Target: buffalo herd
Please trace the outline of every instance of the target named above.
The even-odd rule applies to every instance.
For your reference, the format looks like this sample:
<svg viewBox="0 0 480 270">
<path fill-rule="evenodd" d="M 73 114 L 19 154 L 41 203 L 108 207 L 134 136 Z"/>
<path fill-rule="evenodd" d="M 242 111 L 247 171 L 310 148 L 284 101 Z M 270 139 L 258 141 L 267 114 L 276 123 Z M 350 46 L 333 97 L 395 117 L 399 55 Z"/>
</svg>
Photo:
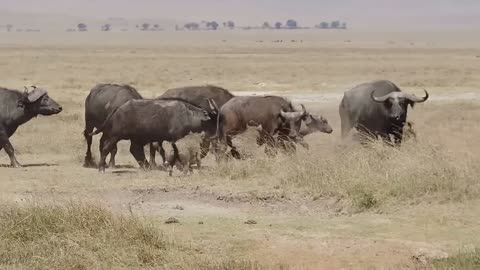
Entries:
<svg viewBox="0 0 480 270">
<path fill-rule="evenodd" d="M 92 136 L 102 133 L 99 144 L 100 158 L 98 166 L 100 172 L 104 172 L 106 167 L 115 168 L 115 156 L 117 152 L 117 143 L 122 140 L 130 140 L 130 152 L 143 169 L 156 168 L 155 155 L 158 151 L 163 160 L 163 165 L 174 166 L 188 155 L 189 163 L 199 163 L 211 151 L 219 161 L 229 156 L 238 159 L 243 158 L 233 142 L 233 137 L 244 133 L 250 125 L 255 127 L 258 132 L 257 142 L 258 146 L 265 145 L 265 153 L 270 156 L 274 156 L 278 149 L 291 153 L 298 145 L 309 149 L 303 137 L 314 132 L 332 133 L 332 128 L 323 116 L 310 114 L 303 104 L 295 107 L 288 99 L 278 96 L 235 96 L 226 89 L 211 85 L 187 87 L 171 89 L 155 99 L 144 99 L 135 88 L 127 85 L 99 84 L 91 90 L 85 101 L 85 129 L 83 133 L 87 143 L 87 149 L 84 161 L 84 167 L 97 167 L 92 157 Z M 412 123 L 407 121 L 408 106 L 413 108 L 415 104 L 424 102 L 430 97 L 426 89 L 424 98 L 403 92 L 393 82 L 382 80 L 361 84 L 345 92 L 339 107 L 342 138 L 346 137 L 354 127 L 360 134 L 377 137 L 394 146 L 399 146 L 405 136 L 416 136 L 412 128 Z M 49 96 L 46 90 L 33 86 L 22 91 L 0 88 L 0 150 L 4 148 L 10 159 L 12 167 L 20 167 L 9 139 L 20 125 L 39 115 L 51 115 L 61 113 L 62 107 Z M 199 153 L 180 153 L 175 143 L 191 133 L 202 133 Z M 163 142 L 171 143 L 174 154 L 167 157 L 163 148 Z M 145 144 L 150 146 L 150 160 L 147 161 L 144 151 Z M 110 158 L 107 166 L 106 159 L 109 154 Z"/>
</svg>

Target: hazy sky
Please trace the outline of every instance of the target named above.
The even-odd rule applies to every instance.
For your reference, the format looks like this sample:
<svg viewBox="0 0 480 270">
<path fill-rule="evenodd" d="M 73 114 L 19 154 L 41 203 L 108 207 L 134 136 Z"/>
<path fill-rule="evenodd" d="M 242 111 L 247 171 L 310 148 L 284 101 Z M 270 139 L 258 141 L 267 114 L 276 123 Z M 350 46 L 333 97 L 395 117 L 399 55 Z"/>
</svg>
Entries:
<svg viewBox="0 0 480 270">
<path fill-rule="evenodd" d="M 388 23 L 383 21 L 392 21 L 396 23 L 413 23 L 420 21 L 431 24 L 451 22 L 461 24 L 479 23 L 480 9 L 480 0 L 168 0 L 82 0 L 0 0 L 0 9 L 23 12 L 46 13 L 53 13 L 102 18 L 113 17 L 138 18 L 167 18 L 184 20 L 194 20 L 211 19 L 224 20 L 231 19 L 244 24 L 261 22 L 265 20 L 273 21 L 278 20 L 283 21 L 289 18 L 295 18 L 300 22 L 306 24 L 313 24 L 325 20 L 340 19 L 359 24 Z"/>
</svg>

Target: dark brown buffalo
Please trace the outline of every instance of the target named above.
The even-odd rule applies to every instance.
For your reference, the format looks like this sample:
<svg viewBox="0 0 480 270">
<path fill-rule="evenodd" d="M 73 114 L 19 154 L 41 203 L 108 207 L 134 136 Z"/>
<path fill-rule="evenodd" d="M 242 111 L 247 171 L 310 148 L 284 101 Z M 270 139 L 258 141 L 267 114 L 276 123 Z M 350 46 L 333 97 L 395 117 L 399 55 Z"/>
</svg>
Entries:
<svg viewBox="0 0 480 270">
<path fill-rule="evenodd" d="M 62 111 L 62 107 L 56 102 L 50 98 L 46 90 L 33 86 L 33 90 L 29 93 L 27 88 L 23 93 L 19 91 L 4 88 L 0 88 L 0 150 L 4 148 L 10 159 L 12 167 L 21 167 L 20 163 L 16 159 L 14 149 L 9 139 L 15 132 L 19 126 L 27 122 L 38 115 L 46 115 L 46 116 L 60 113 Z"/>
<path fill-rule="evenodd" d="M 394 136 L 394 143 L 398 145 L 401 143 L 403 136 L 403 130 L 404 126 L 407 121 L 408 105 L 412 107 L 417 103 L 425 102 L 429 97 L 428 93 L 425 89 L 425 96 L 421 98 L 414 95 L 403 92 L 393 83 L 389 81 L 382 80 L 362 84 L 357 86 L 350 90 L 346 91 L 339 107 L 339 112 L 341 119 L 342 137 L 346 137 L 351 129 L 355 128 L 362 134 L 378 136 L 389 142 L 390 136 Z"/>
<path fill-rule="evenodd" d="M 308 114 L 302 104 L 302 112 L 295 111 L 290 101 L 278 96 L 241 96 L 233 98 L 226 103 L 221 107 L 217 123 L 217 135 L 220 141 L 231 147 L 231 154 L 236 158 L 240 158 L 240 154 L 232 143 L 232 137 L 242 133 L 247 129 L 248 123 L 254 122 L 261 126 L 263 131 L 259 139 L 260 140 L 267 143 L 268 150 L 272 150 L 274 146 L 273 136 L 276 134 L 287 138 L 294 139 L 298 136 L 302 120 L 305 120 Z"/>
<path fill-rule="evenodd" d="M 179 98 L 187 101 L 205 110 L 211 110 L 210 105 L 207 100 L 213 100 L 218 107 L 220 108 L 229 100 L 235 96 L 227 90 L 217 86 L 209 85 L 204 86 L 192 86 L 172 89 L 168 90 L 157 99 L 168 98 Z M 200 145 L 201 147 L 200 158 L 203 158 L 207 155 L 210 148 L 211 141 L 211 137 L 215 136 L 216 132 L 216 123 L 212 123 L 211 125 L 205 127 L 205 136 Z M 156 150 L 160 151 L 161 156 L 164 157 L 165 155 L 160 147 L 158 143 L 153 143 L 150 152 L 150 166 L 156 166 L 155 155 Z"/>
<path fill-rule="evenodd" d="M 87 142 L 87 150 L 84 163 L 84 167 L 95 167 L 96 165 L 93 160 L 91 151 L 92 137 L 90 134 L 95 128 L 100 128 L 110 114 L 120 106 L 130 100 L 137 99 L 142 99 L 142 97 L 135 88 L 128 85 L 104 84 L 97 84 L 90 92 L 85 101 L 85 125 L 84 136 Z M 109 167 L 115 167 L 115 156 L 117 152 L 117 147 L 115 144 L 110 153 L 110 158 Z M 102 142 L 99 147 L 100 151 L 103 147 Z"/>
<path fill-rule="evenodd" d="M 101 140 L 104 146 L 101 152 L 101 157 L 99 165 L 99 170 L 104 173 L 106 156 L 120 140 L 130 140 L 131 144 L 130 151 L 142 168 L 146 168 L 149 166 L 144 153 L 144 145 L 154 142 L 158 142 L 161 146 L 163 141 L 167 141 L 171 142 L 176 154 L 178 151 L 174 142 L 180 139 L 191 133 L 199 133 L 203 131 L 206 126 L 216 121 L 218 112 L 214 110 L 207 111 L 181 99 L 173 99 L 153 100 L 131 100 L 122 105 L 110 115 L 101 127 L 90 135 L 94 135 L 103 132 Z"/>
</svg>

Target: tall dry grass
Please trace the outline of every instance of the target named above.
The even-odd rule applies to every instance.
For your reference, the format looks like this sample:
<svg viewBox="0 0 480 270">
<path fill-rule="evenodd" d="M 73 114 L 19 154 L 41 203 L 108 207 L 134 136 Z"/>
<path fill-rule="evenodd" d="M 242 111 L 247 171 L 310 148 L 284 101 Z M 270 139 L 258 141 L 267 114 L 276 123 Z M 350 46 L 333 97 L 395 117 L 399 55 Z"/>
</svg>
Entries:
<svg viewBox="0 0 480 270">
<path fill-rule="evenodd" d="M 228 161 L 220 164 L 212 172 L 220 179 L 226 179 L 239 182 L 250 182 L 255 178 L 258 183 L 271 187 L 276 186 L 287 192 L 297 191 L 315 198 L 333 197 L 358 210 L 365 210 L 385 203 L 406 201 L 416 203 L 426 200 L 446 201 L 451 200 L 464 200 L 476 198 L 480 195 L 480 182 L 478 178 L 480 174 L 480 154 L 474 150 L 479 144 L 477 136 L 480 132 L 480 127 L 477 123 L 480 112 L 480 106 L 471 104 L 441 104 L 421 110 L 415 119 L 419 140 L 408 139 L 398 148 L 390 147 L 376 140 L 365 147 L 354 143 L 344 142 L 323 136 L 324 141 L 312 140 L 309 152 L 299 147 L 296 155 L 280 155 L 272 159 L 267 157 L 257 149 L 253 158 L 242 161 Z"/>
<path fill-rule="evenodd" d="M 284 266 L 268 266 L 246 260 L 230 258 L 218 258 L 210 256 L 201 256 L 202 252 L 186 244 L 174 242 L 174 235 L 165 235 L 153 222 L 131 215 L 116 215 L 101 206 L 71 202 L 66 205 L 33 204 L 24 206 L 18 205 L 0 205 L 0 268 L 5 269 L 159 269 L 202 269 L 221 270 L 225 269 L 242 270 L 273 269 L 288 269 Z"/>
<path fill-rule="evenodd" d="M 173 246 L 163 235 L 150 224 L 137 218 L 129 216 L 116 216 L 102 207 L 70 203 L 64 206 L 46 206 L 34 205 L 26 207 L 12 206 L 2 206 L 0 210 L 0 265 L 31 269 L 103 269 L 115 267 L 127 268 L 131 267 L 163 265 L 168 251 Z"/>
<path fill-rule="evenodd" d="M 471 251 L 464 251 L 457 254 L 448 258 L 442 259 L 431 260 L 430 264 L 432 269 L 441 270 L 445 270 L 460 269 L 469 270 L 480 269 L 480 251 L 478 248 Z"/>
</svg>

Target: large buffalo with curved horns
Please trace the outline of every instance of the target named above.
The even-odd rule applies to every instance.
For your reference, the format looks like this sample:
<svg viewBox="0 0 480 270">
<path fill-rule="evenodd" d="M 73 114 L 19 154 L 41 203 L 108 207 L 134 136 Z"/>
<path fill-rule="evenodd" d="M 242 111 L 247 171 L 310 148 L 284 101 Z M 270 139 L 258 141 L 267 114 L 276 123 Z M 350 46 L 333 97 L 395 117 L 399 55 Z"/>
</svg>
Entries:
<svg viewBox="0 0 480 270">
<path fill-rule="evenodd" d="M 350 90 L 346 91 L 340 105 L 339 110 L 341 121 L 342 137 L 346 137 L 351 129 L 355 127 L 359 132 L 382 137 L 385 140 L 390 141 L 390 135 L 393 136 L 395 145 L 401 143 L 403 135 L 403 130 L 404 126 L 407 121 L 408 106 L 414 107 L 415 104 L 425 102 L 429 97 L 429 93 L 425 90 L 425 97 L 418 97 L 414 95 L 403 92 L 391 81 L 382 80 L 362 84 L 357 86 Z"/>
<path fill-rule="evenodd" d="M 29 91 L 26 87 L 23 93 L 16 90 L 12 90 L 0 87 L 0 150 L 4 148 L 10 159 L 12 167 L 21 167 L 15 156 L 14 149 L 9 139 L 15 132 L 19 126 L 27 122 L 38 115 L 51 115 L 60 113 L 63 109 L 59 104 L 49 97 L 46 90 L 32 86 L 33 90 Z"/>
</svg>

